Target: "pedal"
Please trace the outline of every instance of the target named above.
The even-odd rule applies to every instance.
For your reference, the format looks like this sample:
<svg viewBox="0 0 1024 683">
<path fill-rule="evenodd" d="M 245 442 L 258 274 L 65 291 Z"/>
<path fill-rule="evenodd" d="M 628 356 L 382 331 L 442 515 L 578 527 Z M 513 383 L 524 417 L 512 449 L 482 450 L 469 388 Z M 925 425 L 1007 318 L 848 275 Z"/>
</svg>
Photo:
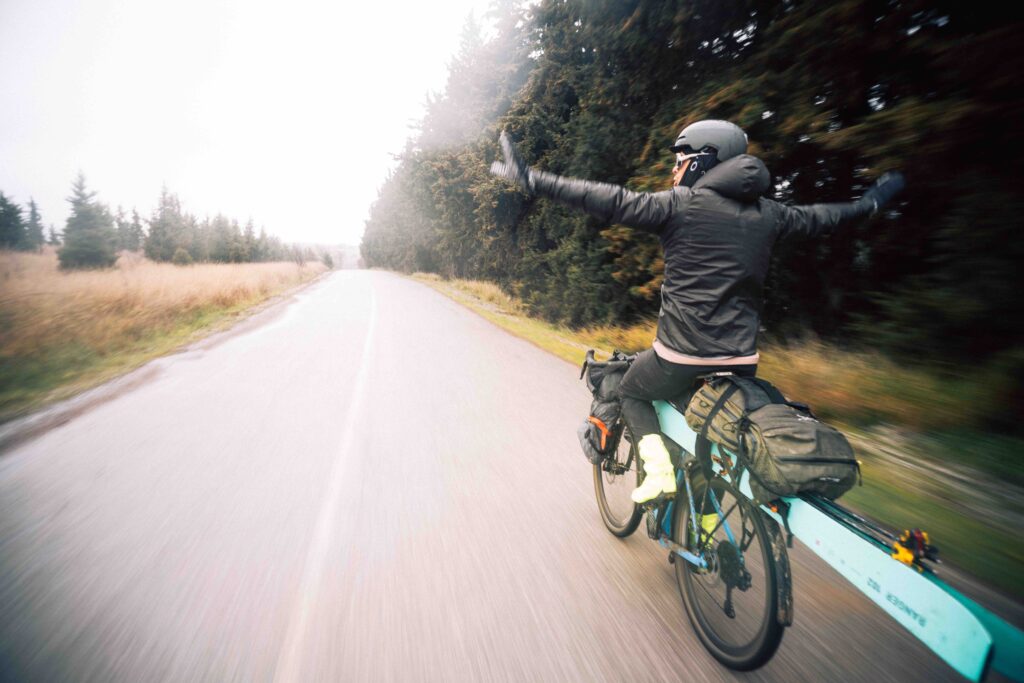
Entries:
<svg viewBox="0 0 1024 683">
<path fill-rule="evenodd" d="M 645 506 L 647 508 L 646 521 L 646 527 L 647 533 L 650 539 L 655 540 L 659 538 L 659 519 L 658 509 L 655 507 L 649 507 Z"/>
<path fill-rule="evenodd" d="M 659 494 L 659 495 L 652 499 L 643 503 L 642 506 L 648 511 L 657 509 L 668 504 L 670 502 L 675 499 L 676 493 L 674 492 L 671 493 L 663 492 Z"/>
</svg>

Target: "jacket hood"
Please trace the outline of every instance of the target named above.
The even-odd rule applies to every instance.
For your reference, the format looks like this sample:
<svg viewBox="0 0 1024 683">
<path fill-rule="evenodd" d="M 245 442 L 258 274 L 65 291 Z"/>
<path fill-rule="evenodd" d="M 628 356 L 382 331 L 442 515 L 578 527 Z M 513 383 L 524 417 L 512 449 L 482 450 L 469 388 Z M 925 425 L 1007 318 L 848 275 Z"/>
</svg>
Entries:
<svg viewBox="0 0 1024 683">
<path fill-rule="evenodd" d="M 758 158 L 748 155 L 739 155 L 717 165 L 695 183 L 693 189 L 710 189 L 726 197 L 747 203 L 753 202 L 767 190 L 770 184 L 770 175 L 764 163 Z"/>
</svg>

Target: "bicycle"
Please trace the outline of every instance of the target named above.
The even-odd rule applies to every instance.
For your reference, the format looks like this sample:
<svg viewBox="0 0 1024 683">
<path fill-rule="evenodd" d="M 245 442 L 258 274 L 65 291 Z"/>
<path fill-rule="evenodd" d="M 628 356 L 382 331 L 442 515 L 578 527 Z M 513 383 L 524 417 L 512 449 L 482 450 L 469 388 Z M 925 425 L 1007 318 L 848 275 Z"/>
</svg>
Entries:
<svg viewBox="0 0 1024 683">
<path fill-rule="evenodd" d="M 793 621 L 792 579 L 787 549 L 798 537 L 857 588 L 966 678 L 979 682 L 993 669 L 1014 680 L 1024 680 L 1024 633 L 978 605 L 942 581 L 935 572 L 938 552 L 925 533 L 916 529 L 897 534 L 823 497 L 807 494 L 759 505 L 752 500 L 748 474 L 736 455 L 698 436 L 687 424 L 682 414 L 696 386 L 674 400 L 653 402 L 677 475 L 677 494 L 645 505 L 634 505 L 628 493 L 644 480 L 635 438 L 621 416 L 609 429 L 611 441 L 606 458 L 593 466 L 595 493 L 603 524 L 613 535 L 624 539 L 636 531 L 646 514 L 648 536 L 668 550 L 685 612 L 699 640 L 719 662 L 735 670 L 751 670 L 768 662 L 781 644 L 784 631 Z M 598 364 L 591 350 L 583 366 Z"/>
<path fill-rule="evenodd" d="M 700 469 L 696 455 L 687 453 L 676 443 L 665 440 L 677 464 L 677 497 L 648 506 L 633 505 L 628 493 L 644 479 L 636 449 L 636 440 L 622 419 L 613 428 L 614 449 L 610 457 L 594 468 L 595 491 L 604 524 L 613 535 L 626 538 L 636 530 L 645 512 L 648 517 L 648 535 L 670 551 L 669 560 L 674 564 L 678 588 L 689 619 L 702 643 L 720 662 L 736 670 L 755 669 L 770 659 L 781 642 L 784 626 L 791 623 L 790 579 L 785 545 L 755 506 L 722 475 L 715 474 L 707 485 L 706 472 Z M 714 527 L 703 522 L 715 514 Z"/>
</svg>

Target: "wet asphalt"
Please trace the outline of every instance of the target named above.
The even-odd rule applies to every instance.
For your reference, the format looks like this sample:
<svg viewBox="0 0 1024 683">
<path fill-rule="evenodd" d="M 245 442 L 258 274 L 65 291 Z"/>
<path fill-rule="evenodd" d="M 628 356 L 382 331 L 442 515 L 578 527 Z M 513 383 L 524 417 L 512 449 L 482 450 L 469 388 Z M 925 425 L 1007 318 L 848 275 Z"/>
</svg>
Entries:
<svg viewBox="0 0 1024 683">
<path fill-rule="evenodd" d="M 581 455 L 575 432 L 590 403 L 576 368 L 509 334 L 423 285 L 385 272 L 340 271 L 231 331 L 154 364 L 129 389 L 0 455 L 0 681 L 929 681 L 961 679 L 806 548 L 792 550 L 796 618 L 773 661 L 745 675 L 726 670 L 704 650 L 686 619 L 666 553 L 640 532 L 622 541 L 606 533 L 595 506 L 591 468 Z"/>
</svg>

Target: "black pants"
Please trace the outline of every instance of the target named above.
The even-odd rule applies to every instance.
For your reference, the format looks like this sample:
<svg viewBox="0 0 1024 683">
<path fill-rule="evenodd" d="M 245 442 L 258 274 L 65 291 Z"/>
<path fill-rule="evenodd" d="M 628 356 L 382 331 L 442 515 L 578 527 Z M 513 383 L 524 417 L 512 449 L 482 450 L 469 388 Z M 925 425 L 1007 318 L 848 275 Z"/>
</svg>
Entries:
<svg viewBox="0 0 1024 683">
<path fill-rule="evenodd" d="M 651 401 L 659 399 L 666 400 L 678 397 L 691 388 L 697 377 L 711 372 L 730 371 L 741 376 L 753 377 L 756 373 L 757 364 L 726 366 L 708 366 L 671 363 L 659 357 L 651 348 L 639 354 L 625 375 L 618 389 L 623 405 L 623 414 L 632 432 L 639 438 L 649 434 L 661 434 L 658 419 Z"/>
</svg>

